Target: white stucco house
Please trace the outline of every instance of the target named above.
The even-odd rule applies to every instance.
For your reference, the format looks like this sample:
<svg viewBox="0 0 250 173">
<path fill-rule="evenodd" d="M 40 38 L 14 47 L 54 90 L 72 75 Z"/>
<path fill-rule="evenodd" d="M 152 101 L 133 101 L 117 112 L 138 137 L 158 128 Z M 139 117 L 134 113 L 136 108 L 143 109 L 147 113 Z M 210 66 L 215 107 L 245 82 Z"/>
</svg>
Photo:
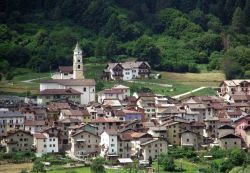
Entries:
<svg viewBox="0 0 250 173">
<path fill-rule="evenodd" d="M 128 61 L 130 62 L 118 63 L 108 63 L 106 69 L 104 69 L 103 74 L 103 79 L 108 80 L 126 80 L 139 79 L 148 78 L 151 72 L 151 68 L 149 64 L 147 62 L 141 61 Z"/>
<path fill-rule="evenodd" d="M 101 140 L 100 144 L 101 146 L 101 151 L 100 155 L 103 157 L 109 157 L 107 158 L 113 157 L 117 157 L 118 155 L 118 139 L 117 130 L 113 129 L 108 129 L 110 130 L 106 130 L 101 133 Z"/>
<path fill-rule="evenodd" d="M 42 154 L 51 153 L 57 153 L 58 151 L 58 137 L 55 136 L 47 133 L 35 133 L 34 136 L 34 147 L 36 148 L 36 152 L 37 156 L 41 156 Z"/>
<path fill-rule="evenodd" d="M 130 91 L 129 87 L 122 85 L 116 85 L 114 86 L 110 89 L 106 89 L 98 93 L 98 102 L 101 103 L 106 99 L 117 99 L 121 101 L 123 101 L 126 97 L 130 96 Z"/>
</svg>

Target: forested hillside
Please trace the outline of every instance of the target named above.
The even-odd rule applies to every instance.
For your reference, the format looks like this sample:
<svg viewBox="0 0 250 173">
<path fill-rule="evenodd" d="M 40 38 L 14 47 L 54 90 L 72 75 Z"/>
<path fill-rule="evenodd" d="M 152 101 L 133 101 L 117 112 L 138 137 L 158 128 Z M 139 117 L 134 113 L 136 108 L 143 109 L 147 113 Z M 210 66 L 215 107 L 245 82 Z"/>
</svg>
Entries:
<svg viewBox="0 0 250 173">
<path fill-rule="evenodd" d="M 250 77 L 250 0 L 31 0 L 1 0 L 0 5 L 0 73 L 8 76 L 12 76 L 10 68 L 26 67 L 42 71 L 54 69 L 59 65 L 70 65 L 72 60 L 72 50 L 77 40 L 78 40 L 85 53 L 85 62 L 92 61 L 100 62 L 119 61 L 131 57 L 149 61 L 153 68 L 159 70 L 181 72 L 199 72 L 198 64 L 207 64 L 208 70 L 223 69 L 228 79 L 239 77 Z"/>
</svg>

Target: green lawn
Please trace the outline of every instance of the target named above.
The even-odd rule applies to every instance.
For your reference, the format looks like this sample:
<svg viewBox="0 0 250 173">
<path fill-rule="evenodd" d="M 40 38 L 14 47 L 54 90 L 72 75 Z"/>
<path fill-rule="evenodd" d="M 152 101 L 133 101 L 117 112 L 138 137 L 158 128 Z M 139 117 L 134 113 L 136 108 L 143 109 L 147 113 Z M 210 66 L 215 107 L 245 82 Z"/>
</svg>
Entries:
<svg viewBox="0 0 250 173">
<path fill-rule="evenodd" d="M 198 172 L 198 169 L 202 168 L 206 168 L 206 165 L 199 164 L 197 163 L 193 163 L 187 160 L 183 159 L 177 159 L 176 161 L 175 159 L 176 168 L 177 170 L 181 168 L 182 168 L 183 171 L 181 172 L 186 173 L 191 173 Z M 91 167 L 80 167 L 82 168 L 78 168 L 60 169 L 56 170 L 48 171 L 48 173 L 67 173 L 67 171 L 72 170 L 70 171 L 75 171 L 78 173 L 91 173 L 90 168 Z M 127 173 L 130 171 L 127 169 L 106 169 L 106 173 Z M 153 166 L 155 172 L 157 172 L 158 169 L 157 162 L 154 162 L 152 166 Z M 165 172 L 161 166 L 159 168 L 159 172 L 162 173 L 168 173 L 166 170 Z M 141 173 L 147 172 L 145 171 L 147 170 L 140 169 L 136 172 Z M 181 171 L 175 171 L 176 173 Z M 134 170 L 131 171 L 134 172 Z"/>
<path fill-rule="evenodd" d="M 147 84 L 139 83 L 131 83 L 124 81 L 119 82 L 117 81 L 102 81 L 101 77 L 103 69 L 105 68 L 106 64 L 91 63 L 93 64 L 84 64 L 85 68 L 85 78 L 94 78 L 97 82 L 100 81 L 104 84 L 104 88 L 110 88 L 116 84 L 122 84 L 132 88 L 132 91 L 141 88 L 146 87 L 150 89 L 155 93 L 164 95 L 173 96 L 184 93 L 202 86 L 211 86 L 215 87 L 219 85 L 220 81 L 224 80 L 224 75 L 220 72 L 216 71 L 212 72 L 192 73 L 178 73 L 162 72 L 154 71 L 154 73 L 160 73 L 163 77 L 160 79 L 149 79 L 139 80 L 142 82 L 147 82 Z M 23 69 L 21 68 L 16 70 L 16 74 L 21 74 L 16 76 L 10 81 L 0 81 L 0 93 L 6 93 L 24 95 L 28 92 L 32 94 L 37 94 L 39 89 L 39 85 L 40 79 L 36 80 L 32 83 L 24 83 L 20 81 L 37 78 L 44 77 L 48 77 L 47 80 L 50 76 L 50 73 L 40 73 L 34 72 L 28 69 Z M 216 93 L 211 89 L 206 89 L 196 92 L 191 95 L 213 95 Z M 173 87 L 168 87 L 156 85 L 151 83 L 166 84 L 173 85 Z"/>
<path fill-rule="evenodd" d="M 0 81 L 0 93 L 3 94 L 12 94 L 24 96 L 25 95 L 28 93 L 34 94 L 38 94 L 37 93 L 39 89 L 39 82 L 41 81 L 38 79 L 36 80 L 31 83 L 27 83 L 21 82 L 25 80 L 40 78 L 44 78 L 42 80 L 47 79 L 43 77 L 48 77 L 47 80 L 50 76 L 50 73 L 38 73 L 30 70 L 28 69 L 20 68 L 18 69 L 17 69 L 13 72 L 16 74 L 13 79 L 9 81 L 5 80 Z"/>
<path fill-rule="evenodd" d="M 83 167 L 79 168 L 71 168 L 65 169 L 67 168 L 58 170 L 47 171 L 47 173 L 67 173 L 67 171 L 76 171 L 76 173 L 91 173 L 90 167 Z M 130 170 L 122 169 L 106 169 L 106 173 L 128 173 L 129 171 Z M 143 173 L 146 171 L 139 170 L 138 173 Z"/>
</svg>

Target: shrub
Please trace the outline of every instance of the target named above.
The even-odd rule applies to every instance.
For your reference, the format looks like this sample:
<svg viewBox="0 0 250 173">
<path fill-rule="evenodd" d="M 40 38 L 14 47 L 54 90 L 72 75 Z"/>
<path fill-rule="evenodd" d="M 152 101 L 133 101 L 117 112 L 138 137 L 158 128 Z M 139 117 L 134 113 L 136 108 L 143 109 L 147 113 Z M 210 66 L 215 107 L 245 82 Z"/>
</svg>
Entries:
<svg viewBox="0 0 250 173">
<path fill-rule="evenodd" d="M 6 76 L 6 80 L 12 80 L 14 76 L 15 75 L 11 72 L 8 72 Z"/>
<path fill-rule="evenodd" d="M 163 167 L 164 170 L 167 171 L 174 171 L 176 166 L 174 162 L 174 160 L 172 156 L 167 155 L 163 155 L 161 158 L 161 163 Z"/>
</svg>

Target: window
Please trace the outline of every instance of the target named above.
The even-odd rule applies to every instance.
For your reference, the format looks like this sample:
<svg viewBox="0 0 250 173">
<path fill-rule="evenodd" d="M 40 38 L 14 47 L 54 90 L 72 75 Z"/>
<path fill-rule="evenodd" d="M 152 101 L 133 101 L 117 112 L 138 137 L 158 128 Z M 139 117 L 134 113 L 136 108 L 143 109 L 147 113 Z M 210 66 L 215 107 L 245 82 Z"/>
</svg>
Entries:
<svg viewBox="0 0 250 173">
<path fill-rule="evenodd" d="M 189 139 L 187 139 L 187 142 L 189 142 Z"/>
<path fill-rule="evenodd" d="M 116 144 L 111 144 L 111 147 L 114 147 L 115 145 Z"/>
<path fill-rule="evenodd" d="M 81 68 L 79 64 L 78 67 L 79 70 Z"/>
<path fill-rule="evenodd" d="M 84 86 L 83 91 L 86 92 L 86 87 L 85 88 Z"/>
<path fill-rule="evenodd" d="M 78 62 L 80 62 L 80 59 L 78 59 Z"/>
<path fill-rule="evenodd" d="M 48 146 L 44 145 L 44 149 L 45 148 Z"/>
<path fill-rule="evenodd" d="M 235 146 L 237 143 L 238 142 L 234 142 Z"/>
</svg>

